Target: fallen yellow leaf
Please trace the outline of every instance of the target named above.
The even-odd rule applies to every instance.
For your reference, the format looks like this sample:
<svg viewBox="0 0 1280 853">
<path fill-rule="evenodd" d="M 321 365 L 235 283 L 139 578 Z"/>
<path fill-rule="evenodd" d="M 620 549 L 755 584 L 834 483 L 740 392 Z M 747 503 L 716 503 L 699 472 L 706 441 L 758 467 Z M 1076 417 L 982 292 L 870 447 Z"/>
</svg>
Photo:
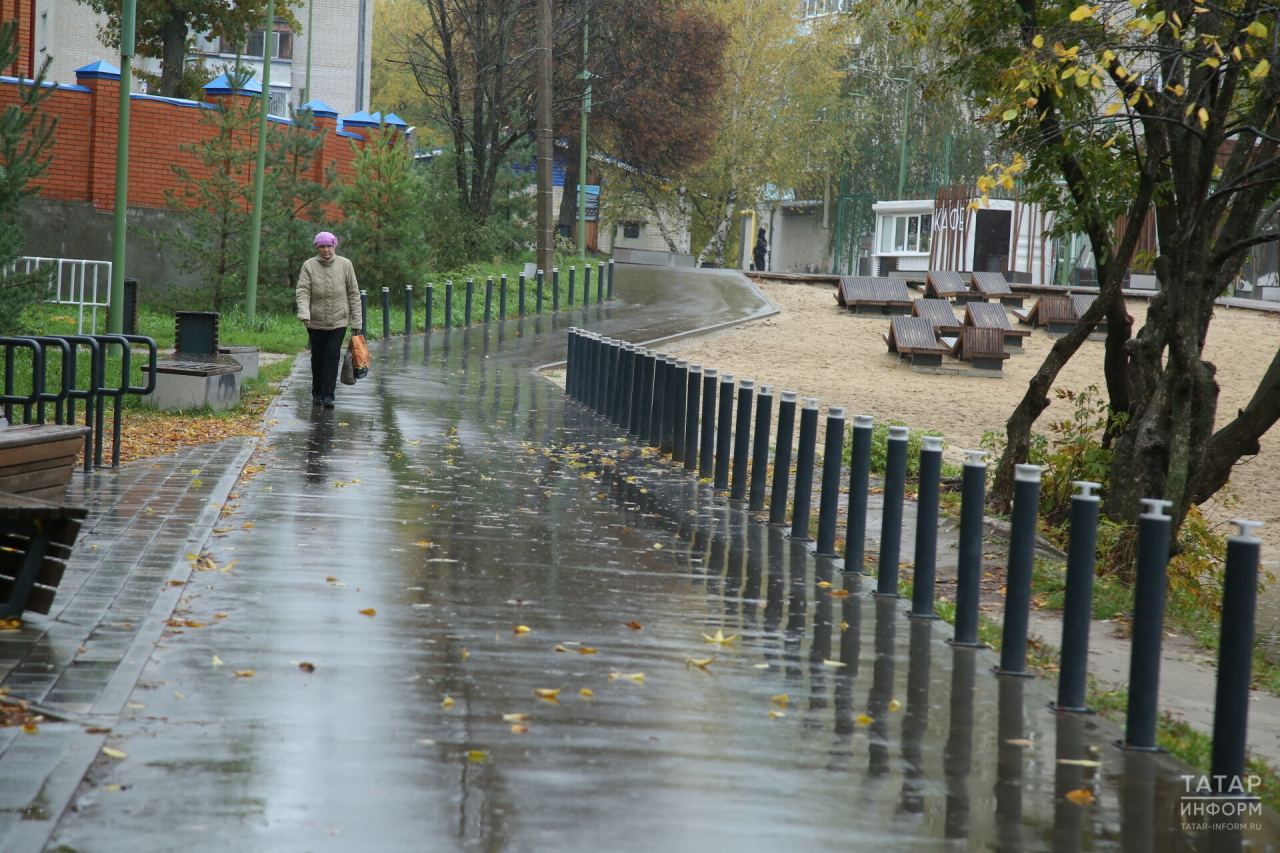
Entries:
<svg viewBox="0 0 1280 853">
<path fill-rule="evenodd" d="M 553 649 L 553 651 L 558 652 L 569 652 L 569 649 L 562 645 L 556 645 Z"/>
<path fill-rule="evenodd" d="M 632 621 L 624 624 L 628 627 L 634 630 L 639 630 L 643 627 L 641 624 L 635 621 Z"/>
<path fill-rule="evenodd" d="M 857 725 L 868 725 L 874 722 L 873 718 L 863 714 L 857 716 L 856 721 Z"/>
<path fill-rule="evenodd" d="M 586 699 L 590 699 L 594 697 L 594 692 L 588 688 L 584 688 L 579 691 L 581 696 Z"/>
<path fill-rule="evenodd" d="M 637 673 L 625 674 L 618 672 L 611 672 L 608 679 L 611 681 L 621 678 L 627 679 L 639 684 L 644 684 L 645 673 Z"/>
<path fill-rule="evenodd" d="M 466 647 L 461 647 L 461 656 L 463 660 L 470 658 L 471 654 Z"/>
<path fill-rule="evenodd" d="M 486 761 L 489 757 L 488 751 L 483 750 L 469 750 L 468 757 L 471 762 L 478 763 Z"/>
<path fill-rule="evenodd" d="M 653 548 L 656 549 L 662 549 L 663 547 L 661 543 L 653 543 Z"/>
<path fill-rule="evenodd" d="M 174 690 L 173 695 L 178 699 L 185 699 L 186 695 L 184 693 Z"/>
<path fill-rule="evenodd" d="M 518 724 L 514 724 L 510 726 L 512 733 L 521 734 L 527 734 L 529 731 L 529 727 L 526 725 Z"/>
<path fill-rule="evenodd" d="M 376 610 L 373 608 L 368 608 L 357 611 L 364 615 L 371 617 L 376 616 Z"/>
<path fill-rule="evenodd" d="M 503 714 L 501 719 L 505 722 L 523 722 L 530 719 L 531 715 L 526 713 L 514 713 L 510 714 Z"/>
<path fill-rule="evenodd" d="M 441 703 L 441 707 L 446 710 L 450 709 L 455 705 L 455 701 L 451 696 L 446 696 Z"/>
<path fill-rule="evenodd" d="M 219 666 L 223 665 L 223 662 L 218 655 L 214 655 L 212 659 L 212 666 Z"/>
<path fill-rule="evenodd" d="M 770 701 L 775 704 L 785 707 L 789 701 L 789 694 L 781 694 L 770 697 Z"/>
<path fill-rule="evenodd" d="M 1095 760 L 1083 759 L 1058 759 L 1056 763 L 1067 765 L 1086 767 L 1101 767 L 1101 762 Z"/>
<path fill-rule="evenodd" d="M 578 649 L 579 654 L 587 655 L 592 654 L 597 654 L 597 649 L 583 646 Z"/>
<path fill-rule="evenodd" d="M 716 635 L 713 637 L 703 633 L 702 635 L 708 644 L 712 643 L 720 645 L 727 645 L 737 640 L 739 635 L 733 635 L 726 638 L 718 628 Z"/>
<path fill-rule="evenodd" d="M 823 660 L 823 665 L 829 667 L 837 668 L 847 666 L 844 662 L 827 659 Z"/>
<path fill-rule="evenodd" d="M 715 660 L 715 657 L 700 659 L 695 659 L 690 657 L 685 659 L 687 667 L 691 665 L 705 670 L 707 666 Z"/>
<path fill-rule="evenodd" d="M 785 717 L 785 712 L 771 707 L 769 714 L 769 718 L 773 719 Z"/>
<path fill-rule="evenodd" d="M 234 676 L 238 678 L 249 678 L 255 675 L 255 670 L 233 670 Z"/>
<path fill-rule="evenodd" d="M 844 597 L 849 595 L 849 591 L 842 589 L 840 590 L 833 590 L 829 593 L 833 596 Z"/>
<path fill-rule="evenodd" d="M 528 633 L 532 630 L 528 626 L 522 625 L 518 625 L 513 628 L 513 633 L 518 634 L 523 634 Z"/>
<path fill-rule="evenodd" d="M 127 754 L 121 751 L 108 747 L 104 746 L 101 750 L 103 754 L 104 754 L 111 758 L 119 759 L 123 759 L 127 757 Z"/>
<path fill-rule="evenodd" d="M 1034 741 L 1026 739 L 1006 739 L 1007 744 L 1023 747 L 1030 747 L 1035 745 Z"/>
<path fill-rule="evenodd" d="M 1092 804 L 1095 800 L 1094 796 L 1088 789 L 1077 789 L 1064 794 L 1065 798 L 1074 803 L 1080 806 L 1087 806 Z"/>
<path fill-rule="evenodd" d="M 539 698 L 547 700 L 554 700 L 556 698 L 563 688 L 558 688 L 554 689 L 534 689 L 534 694 Z"/>
<path fill-rule="evenodd" d="M 21 727 L 23 731 L 28 734 L 36 734 L 39 730 L 39 726 L 33 722 L 28 722 Z"/>
<path fill-rule="evenodd" d="M 832 583 L 825 581 L 819 581 L 816 585 L 820 588 L 827 589 L 832 587 Z"/>
<path fill-rule="evenodd" d="M 336 582 L 340 579 L 339 578 L 332 576 L 328 576 L 324 579 L 328 582 Z"/>
<path fill-rule="evenodd" d="M 901 703 L 896 699 L 890 701 L 888 705 L 888 711 L 896 711 L 901 707 Z"/>
</svg>

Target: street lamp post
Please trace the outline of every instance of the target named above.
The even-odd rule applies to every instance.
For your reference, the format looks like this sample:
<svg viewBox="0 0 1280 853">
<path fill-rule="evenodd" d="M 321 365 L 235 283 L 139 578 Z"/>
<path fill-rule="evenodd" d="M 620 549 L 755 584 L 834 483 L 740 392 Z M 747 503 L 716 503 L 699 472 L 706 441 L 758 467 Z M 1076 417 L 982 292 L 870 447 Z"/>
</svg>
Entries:
<svg viewBox="0 0 1280 853">
<path fill-rule="evenodd" d="M 108 333 L 122 334 L 124 326 L 124 282 L 126 255 L 128 188 L 128 171 L 132 59 L 135 51 L 136 0 L 124 0 L 121 21 L 120 48 L 121 57 L 115 199 L 114 204 L 112 263 L 108 318 Z"/>
<path fill-rule="evenodd" d="M 247 266 L 245 312 L 247 320 L 253 320 L 256 313 L 256 297 L 261 239 L 262 207 L 263 203 L 266 143 L 268 124 L 270 77 L 273 49 L 274 0 L 267 0 L 264 12 L 264 58 L 259 105 L 260 111 L 255 170 L 253 204 L 249 234 L 249 254 Z"/>
<path fill-rule="evenodd" d="M 581 110 L 580 155 L 578 197 L 578 252 L 580 257 L 585 257 L 586 212 L 585 207 L 587 171 L 587 143 L 588 115 L 591 110 L 592 92 L 590 81 L 591 75 L 587 68 L 588 56 L 588 24 L 584 16 L 583 29 L 583 65 L 582 78 L 585 82 Z"/>
</svg>

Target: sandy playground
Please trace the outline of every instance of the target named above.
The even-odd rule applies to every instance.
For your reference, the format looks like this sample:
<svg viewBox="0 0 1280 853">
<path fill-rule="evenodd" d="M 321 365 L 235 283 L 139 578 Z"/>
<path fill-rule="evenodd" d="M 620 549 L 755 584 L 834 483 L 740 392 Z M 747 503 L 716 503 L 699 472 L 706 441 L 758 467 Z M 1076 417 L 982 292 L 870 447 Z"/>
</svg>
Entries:
<svg viewBox="0 0 1280 853">
<path fill-rule="evenodd" d="M 819 397 L 821 406 L 845 406 L 847 415 L 869 414 L 878 419 L 896 418 L 917 429 L 936 429 L 945 435 L 952 461 L 963 462 L 962 449 L 977 448 L 985 430 L 1000 430 L 1053 343 L 1042 328 L 1026 339 L 1026 352 L 1006 359 L 1003 379 L 917 374 L 887 350 L 881 335 L 889 328 L 888 318 L 852 316 L 836 304 L 830 285 L 760 283 L 761 292 L 781 311 L 777 316 L 707 336 L 676 342 L 662 348 L 690 361 L 774 386 L 775 391 L 796 390 L 804 397 Z M 1247 402 L 1280 344 L 1280 314 L 1219 306 L 1210 331 L 1205 355 L 1217 366 L 1220 386 L 1219 425 Z M 1267 524 L 1259 533 L 1264 542 L 1264 563 L 1280 562 L 1280 430 L 1275 429 L 1263 438 L 1261 455 L 1241 461 L 1231 485 L 1243 503 L 1231 516 L 1260 519 Z M 1087 342 L 1062 371 L 1053 387 L 1078 391 L 1092 385 L 1103 387 L 1103 342 Z M 1132 299 L 1127 305 L 1138 329 L 1145 318 L 1146 301 Z M 1068 415 L 1067 402 L 1055 400 L 1039 421 Z M 1211 517 L 1225 523 L 1226 515 L 1209 507 Z"/>
</svg>

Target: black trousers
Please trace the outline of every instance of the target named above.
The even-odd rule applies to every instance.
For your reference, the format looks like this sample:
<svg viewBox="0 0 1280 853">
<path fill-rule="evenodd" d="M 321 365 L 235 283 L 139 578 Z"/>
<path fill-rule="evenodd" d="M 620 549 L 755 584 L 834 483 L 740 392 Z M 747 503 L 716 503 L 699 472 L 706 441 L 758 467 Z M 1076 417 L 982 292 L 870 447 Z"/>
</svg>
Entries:
<svg viewBox="0 0 1280 853">
<path fill-rule="evenodd" d="M 342 345 L 347 328 L 341 327 L 334 329 L 308 329 L 311 354 L 312 384 L 312 397 L 335 398 L 336 387 L 342 352 Z"/>
</svg>

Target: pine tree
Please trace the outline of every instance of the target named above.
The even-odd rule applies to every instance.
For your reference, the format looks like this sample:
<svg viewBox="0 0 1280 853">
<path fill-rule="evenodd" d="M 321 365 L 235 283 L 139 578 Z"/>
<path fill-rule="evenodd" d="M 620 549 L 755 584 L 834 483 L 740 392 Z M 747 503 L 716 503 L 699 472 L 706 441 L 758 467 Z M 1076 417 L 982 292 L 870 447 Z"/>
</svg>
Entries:
<svg viewBox="0 0 1280 853">
<path fill-rule="evenodd" d="M 19 83 L 20 97 L 18 103 L 9 105 L 0 115 L 0 336 L 20 331 L 22 310 L 47 296 L 48 274 L 40 272 L 25 274 L 17 272 L 14 265 L 22 255 L 24 240 L 20 219 L 22 200 L 38 192 L 39 186 L 32 184 L 46 169 L 51 159 L 51 149 L 56 120 L 41 110 L 40 105 L 54 90 L 40 87 L 49 63 L 47 59 L 33 82 L 28 84 Z M 17 21 L 0 23 L 0 68 L 9 68 L 17 58 Z"/>
</svg>

